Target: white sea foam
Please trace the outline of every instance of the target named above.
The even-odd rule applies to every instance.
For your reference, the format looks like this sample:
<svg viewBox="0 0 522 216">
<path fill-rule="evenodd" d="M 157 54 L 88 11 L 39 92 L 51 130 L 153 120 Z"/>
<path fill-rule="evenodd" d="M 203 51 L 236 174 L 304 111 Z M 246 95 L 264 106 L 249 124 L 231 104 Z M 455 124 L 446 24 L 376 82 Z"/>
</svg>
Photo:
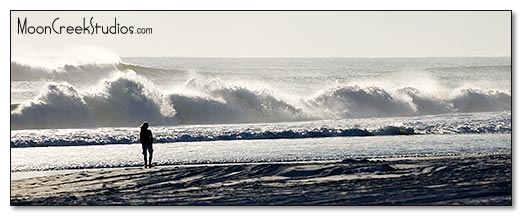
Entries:
<svg viewBox="0 0 522 216">
<path fill-rule="evenodd" d="M 169 66 L 171 59 L 146 59 L 152 65 L 127 64 L 108 56 L 106 61 L 75 65 L 66 65 L 52 69 L 12 62 L 13 93 L 17 97 L 39 95 L 20 104 L 12 104 L 11 127 L 15 129 L 46 128 L 70 128 L 116 126 L 137 126 L 144 120 L 158 125 L 209 124 L 240 123 L 284 122 L 326 119 L 344 119 L 382 117 L 418 116 L 454 113 L 511 111 L 511 91 L 503 87 L 495 88 L 491 83 L 476 86 L 462 84 L 468 78 L 472 84 L 496 79 L 493 83 L 504 85 L 507 70 L 505 59 L 418 59 L 378 59 L 384 63 L 363 59 L 240 59 L 209 59 L 209 63 L 200 64 L 200 60 L 173 59 L 172 61 L 189 61 L 197 70 L 176 64 L 180 69 L 174 69 Z M 421 69 L 398 70 L 394 72 L 382 72 L 390 69 L 415 68 Z M 30 89 L 31 84 L 44 86 L 39 93 L 36 88 Z M 500 74 L 496 77 L 487 70 Z M 450 79 L 458 80 L 451 84 Z M 327 70 L 326 74 L 318 70 Z M 156 65 L 163 68 L 152 68 Z"/>
<path fill-rule="evenodd" d="M 334 119 L 380 117 L 411 116 L 434 114 L 476 112 L 503 111 L 511 111 L 511 97 L 509 93 L 496 90 L 466 89 L 456 89 L 452 97 L 437 97 L 410 87 L 393 90 L 388 90 L 380 87 L 340 86 L 329 88 L 317 96 L 299 99 L 301 103 L 293 103 L 271 90 L 258 90 L 217 81 L 205 81 L 200 83 L 192 78 L 181 91 L 165 95 L 146 78 L 128 70 L 115 72 L 89 90 L 81 90 L 66 82 L 51 82 L 37 98 L 22 104 L 11 113 L 12 129 L 37 128 L 54 128 L 116 126 L 135 126 L 144 121 L 150 121 L 160 125 L 199 124 L 298 121 L 317 119 Z"/>
<path fill-rule="evenodd" d="M 163 95 L 150 86 L 146 88 L 147 82 L 130 71 L 126 73 L 120 73 L 113 78 L 102 82 L 94 91 L 79 92 L 72 86 L 66 83 L 52 83 L 48 84 L 46 91 L 42 92 L 36 99 L 20 105 L 20 107 L 13 111 L 11 115 L 12 126 L 14 129 L 27 128 L 56 128 L 79 127 L 108 126 L 135 126 L 145 121 L 157 122 L 157 124 L 164 124 L 173 123 L 173 117 L 175 112 L 169 102 L 163 98 Z"/>
<path fill-rule="evenodd" d="M 399 135 L 432 134 L 511 134 L 511 112 L 482 112 L 480 113 L 461 113 L 408 117 L 365 118 L 355 119 L 307 121 L 301 122 L 265 123 L 245 124 L 207 125 L 163 126 L 152 126 L 156 143 L 231 140 L 276 139 L 286 139 L 328 137 L 388 136 Z M 104 128 L 17 130 L 11 132 L 11 147 L 29 147 L 52 146 L 121 144 L 138 143 L 139 127 L 106 127 Z"/>
</svg>

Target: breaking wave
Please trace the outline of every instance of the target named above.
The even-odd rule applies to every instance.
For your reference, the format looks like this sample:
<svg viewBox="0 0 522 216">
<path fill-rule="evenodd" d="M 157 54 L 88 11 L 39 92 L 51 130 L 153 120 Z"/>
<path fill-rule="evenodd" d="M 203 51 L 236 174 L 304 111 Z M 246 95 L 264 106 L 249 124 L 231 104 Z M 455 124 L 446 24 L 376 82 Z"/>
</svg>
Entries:
<svg viewBox="0 0 522 216">
<path fill-rule="evenodd" d="M 212 92 L 215 98 L 195 96 L 191 97 L 177 94 L 169 95 L 173 107 L 176 111 L 176 122 L 180 124 L 216 124 L 239 123 L 266 122 L 292 121 L 305 119 L 302 111 L 283 101 L 277 99 L 270 95 L 242 88 L 228 88 Z"/>
<path fill-rule="evenodd" d="M 66 83 L 50 83 L 38 98 L 27 103 L 21 104 L 11 113 L 11 125 L 13 129 L 30 128 L 57 128 L 80 127 L 109 126 L 126 126 L 137 125 L 144 121 L 158 122 L 156 124 L 164 124 L 173 123 L 173 119 L 174 111 L 170 104 L 165 100 L 159 92 L 152 88 L 146 87 L 148 81 L 144 80 L 132 73 L 122 73 L 114 78 L 105 81 L 92 92 L 80 92 L 72 86 Z"/>
<path fill-rule="evenodd" d="M 323 137 L 368 136 L 395 135 L 411 135 L 415 132 L 413 128 L 409 128 L 390 126 L 373 130 L 354 128 L 346 129 L 324 128 L 317 128 L 306 130 L 301 130 L 261 131 L 255 130 L 235 131 L 225 131 L 217 132 L 201 131 L 189 133 L 185 131 L 175 131 L 169 132 L 165 131 L 161 132 L 155 131 L 155 143 L 162 143 L 183 142 L 204 141 L 235 140 L 270 139 L 314 138 Z M 76 136 L 70 134 L 63 136 L 56 136 L 56 134 L 40 135 L 35 140 L 34 133 L 32 138 L 26 137 L 32 133 L 12 137 L 11 142 L 11 147 L 36 147 L 59 146 L 93 145 L 114 144 L 124 144 L 139 143 L 139 138 L 130 131 L 127 135 L 112 132 L 102 133 L 102 137 L 92 136 Z"/>
<path fill-rule="evenodd" d="M 454 89 L 450 95 L 433 95 L 412 87 L 393 89 L 376 86 L 340 85 L 329 87 L 314 96 L 283 95 L 267 89 L 256 89 L 246 85 L 237 85 L 218 80 L 213 80 L 192 78 L 183 83 L 171 83 L 174 92 L 158 88 L 150 80 L 151 75 L 166 76 L 170 71 L 122 63 L 67 66 L 52 70 L 11 62 L 13 80 L 50 79 L 58 81 L 49 83 L 34 100 L 11 105 L 11 129 L 62 128 L 97 127 L 112 126 L 136 126 L 147 120 L 154 125 L 212 124 L 303 121 L 323 119 L 345 119 L 383 117 L 414 116 L 456 113 L 511 111 L 511 93 L 497 90 L 470 88 Z M 98 84 L 89 89 L 81 89 L 71 84 L 70 80 L 91 79 L 98 76 Z"/>
<path fill-rule="evenodd" d="M 84 80 L 86 79 L 90 80 L 96 77 L 105 77 L 118 70 L 117 64 L 95 64 L 73 65 L 65 65 L 61 67 L 55 68 L 48 68 L 23 64 L 16 62 L 11 62 L 11 81 L 32 80 L 39 80 L 43 79 L 50 80 Z"/>
<path fill-rule="evenodd" d="M 511 112 L 483 112 L 483 113 L 428 115 L 430 116 L 361 119 L 347 120 L 331 120 L 296 122 L 243 124 L 215 125 L 156 126 L 152 127 L 155 143 L 165 143 L 203 141 L 236 140 L 271 139 L 286 139 L 332 137 L 375 136 L 383 136 L 425 134 L 511 134 Z M 139 143 L 138 127 L 112 127 L 110 128 L 55 129 L 33 130 L 16 130 L 11 132 L 11 147 L 75 146 L 80 145 L 126 144 Z"/>
<path fill-rule="evenodd" d="M 511 110 L 511 95 L 497 90 L 465 89 L 456 90 L 453 96 L 447 98 L 443 98 L 425 94 L 414 88 L 409 87 L 400 89 L 396 91 L 388 91 L 382 88 L 376 87 L 342 86 L 329 89 L 320 95 L 304 102 L 311 109 L 325 117 L 346 118 L 356 118 L 379 117 L 402 116 L 429 115 L 436 114 L 455 113 L 478 112 L 503 111 Z"/>
<path fill-rule="evenodd" d="M 11 63 L 11 81 L 51 80 L 60 81 L 70 81 L 74 82 L 81 81 L 83 82 L 88 81 L 97 81 L 123 71 L 131 70 L 138 74 L 143 75 L 155 74 L 156 75 L 166 75 L 167 72 L 172 72 L 172 70 L 168 71 L 167 70 L 145 67 L 123 62 L 105 63 L 100 64 L 98 63 L 94 63 L 74 65 L 67 64 L 59 67 L 50 68 L 36 65 L 25 64 L 13 61 Z"/>
</svg>

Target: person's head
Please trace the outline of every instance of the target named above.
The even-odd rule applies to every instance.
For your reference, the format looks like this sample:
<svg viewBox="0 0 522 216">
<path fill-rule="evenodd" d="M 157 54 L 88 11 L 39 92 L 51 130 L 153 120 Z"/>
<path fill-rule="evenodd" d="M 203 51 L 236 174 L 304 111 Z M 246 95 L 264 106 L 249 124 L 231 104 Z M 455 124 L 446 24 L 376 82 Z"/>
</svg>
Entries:
<svg viewBox="0 0 522 216">
<path fill-rule="evenodd" d="M 141 130 L 146 130 L 149 126 L 148 122 L 145 122 L 140 126 Z"/>
</svg>

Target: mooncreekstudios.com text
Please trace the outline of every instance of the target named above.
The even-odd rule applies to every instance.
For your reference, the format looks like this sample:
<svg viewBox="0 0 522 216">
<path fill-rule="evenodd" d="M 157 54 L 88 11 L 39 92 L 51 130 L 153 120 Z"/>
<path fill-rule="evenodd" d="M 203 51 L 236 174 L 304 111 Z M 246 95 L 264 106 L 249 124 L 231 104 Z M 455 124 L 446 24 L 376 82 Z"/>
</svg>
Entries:
<svg viewBox="0 0 522 216">
<path fill-rule="evenodd" d="M 132 25 L 124 25 L 119 23 L 116 17 L 114 19 L 114 23 L 107 25 L 103 25 L 95 21 L 94 17 L 90 17 L 90 19 L 83 17 L 81 25 L 66 25 L 60 24 L 60 17 L 55 18 L 50 25 L 30 25 L 26 16 L 22 19 L 18 16 L 18 34 L 39 35 L 53 35 L 51 34 L 61 35 L 65 34 L 70 35 L 96 35 L 100 34 L 107 35 L 116 35 L 139 34 L 152 34 L 152 28 L 146 28 L 136 27 Z"/>
</svg>

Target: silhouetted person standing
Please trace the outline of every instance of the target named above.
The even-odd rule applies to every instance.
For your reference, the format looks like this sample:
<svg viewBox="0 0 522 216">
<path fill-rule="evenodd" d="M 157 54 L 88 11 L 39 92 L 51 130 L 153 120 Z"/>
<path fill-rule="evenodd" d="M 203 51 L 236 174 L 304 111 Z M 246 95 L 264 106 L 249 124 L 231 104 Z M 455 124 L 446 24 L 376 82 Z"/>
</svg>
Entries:
<svg viewBox="0 0 522 216">
<path fill-rule="evenodd" d="M 144 168 L 151 168 L 152 166 L 152 159 L 153 149 L 152 145 L 153 141 L 153 138 L 151 130 L 148 130 L 149 125 L 146 121 L 141 125 L 140 136 L 140 141 L 142 145 L 142 147 L 144 158 Z M 149 154 L 148 161 L 148 166 L 147 163 L 147 150 Z"/>
</svg>

